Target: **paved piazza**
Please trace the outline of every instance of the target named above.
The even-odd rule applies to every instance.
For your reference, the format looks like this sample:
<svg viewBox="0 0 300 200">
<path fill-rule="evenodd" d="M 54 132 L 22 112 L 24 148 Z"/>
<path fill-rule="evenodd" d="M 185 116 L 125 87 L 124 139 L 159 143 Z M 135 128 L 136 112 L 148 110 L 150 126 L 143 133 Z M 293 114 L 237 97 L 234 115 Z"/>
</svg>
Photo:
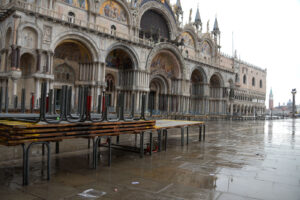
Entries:
<svg viewBox="0 0 300 200">
<path fill-rule="evenodd" d="M 117 199 L 196 199 L 225 200 L 246 199 L 295 200 L 300 199 L 300 120 L 287 119 L 278 121 L 220 122 L 208 122 L 206 141 L 201 143 L 196 141 L 198 136 L 196 129 L 191 130 L 190 144 L 180 147 L 180 131 L 174 131 L 169 136 L 168 148 L 167 152 L 156 153 L 151 157 L 147 155 L 141 160 L 138 154 L 125 152 L 113 151 L 112 167 L 106 167 L 107 159 L 104 149 L 102 152 L 101 163 L 97 170 L 91 169 L 91 151 L 82 150 L 71 153 L 64 152 L 57 156 L 52 156 L 52 171 L 51 181 L 46 181 L 46 159 L 42 160 L 39 156 L 31 159 L 30 180 L 30 186 L 22 187 L 21 160 L 10 161 L 2 161 L 0 167 L 0 199 Z M 76 140 L 71 143 L 64 142 L 61 146 L 62 152 L 68 145 L 75 149 L 77 145 L 87 144 L 86 140 L 80 141 Z M 1 155 L 9 153 L 9 147 L 0 147 Z M 121 142 L 126 143 L 125 138 L 121 138 Z M 43 165 L 44 170 L 40 170 Z"/>
</svg>

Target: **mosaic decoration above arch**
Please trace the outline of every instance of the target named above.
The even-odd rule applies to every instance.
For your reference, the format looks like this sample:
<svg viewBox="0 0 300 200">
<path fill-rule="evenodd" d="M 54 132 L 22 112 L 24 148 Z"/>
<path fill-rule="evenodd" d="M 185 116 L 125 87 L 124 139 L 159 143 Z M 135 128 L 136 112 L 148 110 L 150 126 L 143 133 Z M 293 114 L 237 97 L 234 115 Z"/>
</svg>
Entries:
<svg viewBox="0 0 300 200">
<path fill-rule="evenodd" d="M 101 5 L 99 13 L 105 16 L 122 22 L 127 23 L 128 20 L 127 17 L 125 9 L 118 3 L 114 1 L 110 0 L 108 0 Z"/>
<path fill-rule="evenodd" d="M 193 38 L 190 33 L 186 32 L 183 32 L 180 37 L 180 40 L 178 41 L 181 41 L 181 39 L 184 39 L 184 42 L 185 46 L 194 47 L 195 45 L 194 39 Z"/>
<path fill-rule="evenodd" d="M 60 82 L 69 83 L 73 83 L 75 80 L 75 76 L 74 71 L 71 67 L 66 64 L 61 64 L 63 65 L 58 66 L 54 69 L 54 73 L 55 81 Z"/>
<path fill-rule="evenodd" d="M 208 42 L 205 41 L 201 46 L 201 52 L 202 54 L 207 56 L 211 56 L 212 52 L 211 46 L 210 46 Z"/>
<path fill-rule="evenodd" d="M 88 10 L 88 5 L 87 0 L 61 0 L 64 2 L 75 7 L 77 7 L 83 9 Z"/>
<path fill-rule="evenodd" d="M 121 69 L 132 69 L 133 67 L 133 63 L 128 53 L 123 50 L 119 49 L 114 49 L 116 50 L 111 51 L 108 55 L 106 59 L 106 66 L 109 67 Z"/>
<path fill-rule="evenodd" d="M 82 62 L 91 62 L 92 60 L 92 56 L 90 52 L 86 46 L 80 42 L 75 40 L 69 39 L 71 40 L 65 40 L 63 41 L 56 47 L 54 55 L 55 58 L 64 59 L 62 60 L 68 59 L 69 61 Z"/>
<path fill-rule="evenodd" d="M 174 60 L 174 56 L 170 56 L 168 53 L 163 53 L 165 52 L 157 54 L 152 61 L 150 69 L 152 74 L 156 73 L 159 74 L 161 73 L 166 75 L 169 78 L 178 78 L 179 76 L 179 66 L 177 62 L 176 57 Z"/>
</svg>

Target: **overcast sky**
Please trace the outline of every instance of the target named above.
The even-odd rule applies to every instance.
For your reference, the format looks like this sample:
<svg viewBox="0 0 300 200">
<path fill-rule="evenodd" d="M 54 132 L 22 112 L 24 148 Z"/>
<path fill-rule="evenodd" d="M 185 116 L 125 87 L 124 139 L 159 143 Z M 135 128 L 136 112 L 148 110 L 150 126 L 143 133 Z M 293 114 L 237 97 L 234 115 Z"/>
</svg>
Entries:
<svg viewBox="0 0 300 200">
<path fill-rule="evenodd" d="M 188 22 L 190 8 L 193 8 L 193 21 L 195 16 L 198 3 L 203 26 L 203 30 L 206 31 L 206 25 L 208 20 L 210 20 L 210 27 L 212 30 L 215 16 L 217 16 L 221 33 L 221 51 L 232 56 L 232 31 L 234 36 L 234 47 L 237 51 L 238 56 L 243 60 L 267 70 L 267 97 L 266 102 L 267 106 L 270 88 L 273 87 L 274 101 L 274 105 L 288 101 L 291 97 L 291 90 L 296 87 L 298 92 L 295 103 L 300 104 L 300 12 L 300 0 L 181 0 L 182 5 L 184 12 L 184 21 Z M 176 0 L 171 0 L 172 4 L 176 3 Z"/>
</svg>

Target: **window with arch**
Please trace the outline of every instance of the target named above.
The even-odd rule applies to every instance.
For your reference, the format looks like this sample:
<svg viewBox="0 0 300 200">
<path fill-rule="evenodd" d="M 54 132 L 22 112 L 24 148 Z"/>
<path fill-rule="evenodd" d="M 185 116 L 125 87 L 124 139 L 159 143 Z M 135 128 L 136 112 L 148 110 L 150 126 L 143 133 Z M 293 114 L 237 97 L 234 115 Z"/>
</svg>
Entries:
<svg viewBox="0 0 300 200">
<path fill-rule="evenodd" d="M 235 81 L 236 83 L 240 82 L 239 77 L 239 75 L 237 73 L 235 76 Z"/>
<path fill-rule="evenodd" d="M 155 10 L 149 9 L 151 10 L 147 10 L 143 15 L 141 19 L 140 26 L 141 29 L 139 37 L 141 38 L 154 39 L 152 40 L 157 41 L 161 38 L 163 38 L 166 40 L 170 39 L 170 35 L 171 31 L 170 31 L 168 23 L 164 16 Z"/>
<path fill-rule="evenodd" d="M 252 86 L 255 86 L 255 78 L 253 76 L 252 81 Z"/>
<path fill-rule="evenodd" d="M 263 86 L 262 80 L 260 80 L 260 88 L 264 87 Z"/>
<path fill-rule="evenodd" d="M 110 74 L 108 74 L 105 79 L 106 79 L 106 91 L 109 92 L 113 92 L 114 90 L 114 77 Z"/>
<path fill-rule="evenodd" d="M 111 28 L 111 34 L 114 35 L 116 34 L 116 31 L 117 29 L 115 25 L 112 25 Z"/>
<path fill-rule="evenodd" d="M 75 22 L 75 14 L 73 12 L 69 12 L 68 15 L 68 22 L 73 23 Z"/>
<path fill-rule="evenodd" d="M 243 83 L 246 84 L 247 84 L 247 76 L 245 74 L 243 77 Z"/>
</svg>

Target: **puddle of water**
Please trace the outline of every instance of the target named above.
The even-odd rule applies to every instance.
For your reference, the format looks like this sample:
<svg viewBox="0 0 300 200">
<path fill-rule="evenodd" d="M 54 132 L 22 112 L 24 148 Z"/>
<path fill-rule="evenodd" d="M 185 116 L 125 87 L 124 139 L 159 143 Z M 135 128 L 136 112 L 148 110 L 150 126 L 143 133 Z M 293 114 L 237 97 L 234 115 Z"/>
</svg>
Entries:
<svg viewBox="0 0 300 200">
<path fill-rule="evenodd" d="M 95 199 L 100 197 L 106 195 L 106 192 L 94 190 L 95 189 L 90 189 L 83 191 L 84 192 L 78 194 L 78 196 L 80 196 L 84 198 L 91 199 Z"/>
</svg>

